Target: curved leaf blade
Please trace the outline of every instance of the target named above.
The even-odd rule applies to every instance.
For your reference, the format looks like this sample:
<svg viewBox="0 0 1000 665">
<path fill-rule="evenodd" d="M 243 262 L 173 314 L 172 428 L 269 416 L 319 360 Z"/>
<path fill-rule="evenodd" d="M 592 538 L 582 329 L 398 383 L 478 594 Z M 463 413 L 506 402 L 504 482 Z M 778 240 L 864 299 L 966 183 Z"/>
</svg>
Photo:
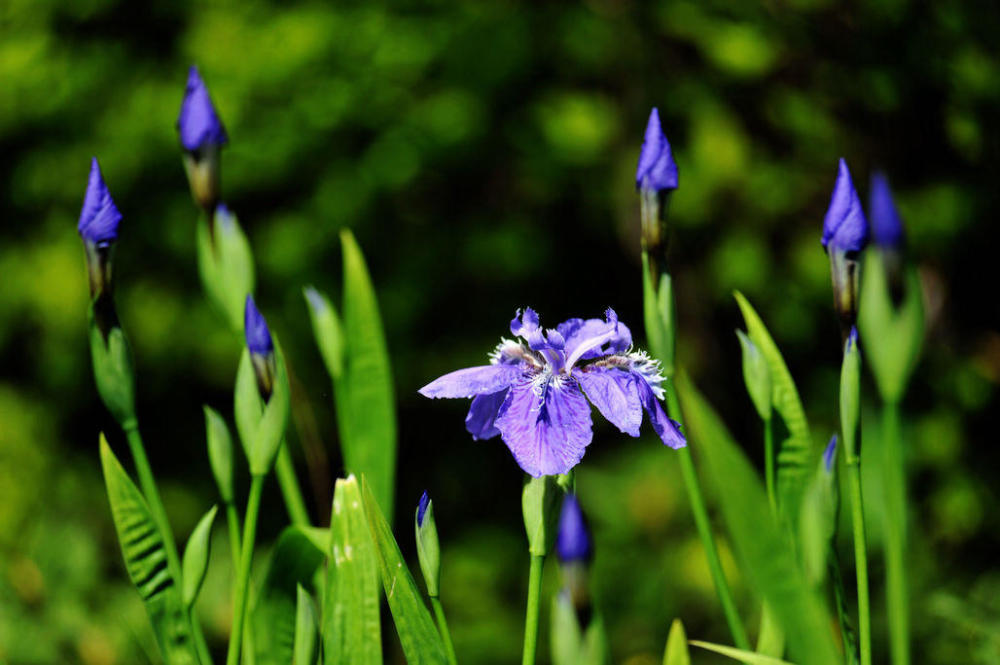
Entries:
<svg viewBox="0 0 1000 665">
<path fill-rule="evenodd" d="M 426 664 L 443 665 L 447 660 L 443 644 L 434 622 L 420 595 L 415 582 L 403 559 L 390 527 L 369 487 L 364 483 L 362 490 L 364 507 L 375 544 L 378 563 L 384 589 L 405 656 L 409 665 L 421 665 Z"/>
<path fill-rule="evenodd" d="M 663 665 L 691 665 L 691 660 L 687 645 L 686 633 L 683 624 L 679 618 L 675 618 L 671 626 L 666 645 L 663 661 Z"/>
<path fill-rule="evenodd" d="M 810 476 L 813 460 L 818 454 L 813 448 L 807 419 L 794 381 L 778 348 L 763 322 L 748 300 L 738 290 L 734 295 L 744 318 L 748 336 L 766 359 L 771 379 L 773 405 L 788 429 L 789 435 L 780 445 L 777 456 L 777 481 L 780 511 L 790 529 L 796 528 L 803 493 Z"/>
<path fill-rule="evenodd" d="M 736 648 L 697 640 L 691 640 L 689 644 L 741 661 L 747 665 L 793 665 L 787 661 L 778 658 Z"/>
<path fill-rule="evenodd" d="M 114 455 L 102 433 L 100 440 L 100 457 L 113 520 L 128 574 L 144 602 L 153 627 L 155 637 L 167 665 L 196 665 L 199 661 L 192 637 L 191 626 L 176 583 L 169 569 L 163 538 L 141 493 Z"/>
<path fill-rule="evenodd" d="M 341 232 L 343 259 L 343 294 L 344 372 L 340 381 L 335 383 L 339 426 L 346 468 L 349 472 L 366 479 L 387 520 L 392 521 L 396 456 L 396 421 L 392 373 L 377 299 L 361 249 L 349 229 Z"/>
<path fill-rule="evenodd" d="M 297 602 L 293 665 L 316 665 L 318 653 L 317 624 L 315 610 L 311 596 L 301 585 L 297 585 Z"/>
<path fill-rule="evenodd" d="M 182 583 L 183 591 L 182 596 L 185 606 L 189 608 L 194 605 L 202 585 L 209 561 L 211 542 L 211 530 L 217 511 L 218 506 L 213 506 L 201 519 L 192 532 L 185 549 L 182 562 Z"/>
<path fill-rule="evenodd" d="M 794 554 L 787 534 L 774 520 L 758 475 L 712 409 L 683 373 L 675 383 L 691 442 L 700 450 L 708 473 L 717 490 L 718 499 L 733 545 L 741 560 L 744 573 L 753 587 L 768 604 L 785 633 L 790 654 L 804 665 L 836 665 L 840 660 L 831 630 L 830 616 L 820 599 L 808 584 Z"/>
<path fill-rule="evenodd" d="M 314 574 L 324 559 L 329 546 L 329 533 L 326 529 L 292 526 L 285 529 L 279 537 L 272 554 L 250 618 L 253 633 L 255 660 L 256 665 L 286 665 L 293 660 L 294 654 L 297 608 L 297 587 L 311 588 Z"/>
</svg>

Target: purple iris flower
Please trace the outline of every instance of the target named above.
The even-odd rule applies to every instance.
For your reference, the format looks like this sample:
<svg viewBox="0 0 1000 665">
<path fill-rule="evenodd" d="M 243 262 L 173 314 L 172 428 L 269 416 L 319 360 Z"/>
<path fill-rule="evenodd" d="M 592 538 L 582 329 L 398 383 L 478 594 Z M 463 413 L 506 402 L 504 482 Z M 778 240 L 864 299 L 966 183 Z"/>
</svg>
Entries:
<svg viewBox="0 0 1000 665">
<path fill-rule="evenodd" d="M 248 294 L 246 299 L 245 310 L 245 339 L 247 347 L 251 354 L 265 356 L 273 353 L 273 344 L 266 321 L 256 306 L 252 296 Z"/>
<path fill-rule="evenodd" d="M 825 469 L 828 473 L 832 470 L 835 459 L 837 444 L 837 435 L 834 434 L 825 449 L 823 455 L 823 460 Z"/>
<path fill-rule="evenodd" d="M 897 249 L 901 247 L 904 241 L 904 234 L 902 222 L 894 203 L 892 193 L 885 175 L 881 172 L 876 172 L 871 176 L 869 210 L 874 240 L 881 247 L 892 249 Z"/>
<path fill-rule="evenodd" d="M 687 445 L 678 425 L 667 416 L 659 402 L 664 393 L 659 364 L 642 351 L 631 350 L 631 333 L 610 308 L 606 313 L 606 320 L 573 318 L 543 332 L 534 309 L 519 310 L 510 325 L 511 333 L 520 340 L 502 339 L 490 356 L 491 364 L 450 372 L 420 389 L 420 393 L 430 398 L 473 398 L 465 426 L 475 440 L 500 435 L 522 469 L 533 477 L 566 473 L 579 462 L 592 438 L 592 420 L 587 398 L 603 416 L 623 432 L 637 438 L 644 408 L 654 429 L 666 445 L 676 449 Z"/>
<path fill-rule="evenodd" d="M 828 252 L 831 248 L 844 252 L 860 252 L 869 240 L 869 226 L 853 183 L 846 161 L 840 158 L 837 178 L 825 218 L 821 243 Z"/>
<path fill-rule="evenodd" d="M 89 177 L 88 184 L 78 224 L 78 232 L 86 242 L 102 248 L 109 246 L 118 239 L 118 227 L 122 216 L 114 202 L 103 179 L 97 158 L 93 156 Z"/>
<path fill-rule="evenodd" d="M 178 119 L 178 127 L 182 145 L 187 151 L 195 152 L 207 145 L 221 146 L 228 143 L 228 137 L 213 105 L 207 89 L 195 65 L 191 65 L 185 92 Z"/>
<path fill-rule="evenodd" d="M 592 544 L 586 522 L 578 501 L 574 494 L 567 494 L 563 502 L 557 535 L 556 546 L 557 555 L 563 564 L 575 562 L 586 562 L 590 560 L 592 555 Z"/>
<path fill-rule="evenodd" d="M 672 155 L 671 147 L 662 129 L 657 108 L 651 110 L 647 126 L 636 172 L 636 189 L 650 189 L 655 191 L 672 190 L 678 188 L 678 170 Z"/>
</svg>

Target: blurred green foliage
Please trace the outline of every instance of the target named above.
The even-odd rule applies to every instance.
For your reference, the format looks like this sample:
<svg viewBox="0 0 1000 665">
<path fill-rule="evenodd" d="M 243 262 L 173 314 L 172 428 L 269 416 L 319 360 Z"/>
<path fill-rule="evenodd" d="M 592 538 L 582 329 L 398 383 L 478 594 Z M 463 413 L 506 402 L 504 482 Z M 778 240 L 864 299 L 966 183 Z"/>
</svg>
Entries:
<svg viewBox="0 0 1000 665">
<path fill-rule="evenodd" d="M 97 155 L 124 219 L 116 264 L 119 312 L 134 347 L 145 436 L 177 533 L 183 540 L 214 496 L 202 429 L 202 402 L 230 413 L 235 347 L 200 293 L 194 259 L 195 208 L 187 192 L 174 126 L 189 63 L 198 63 L 232 140 L 223 157 L 224 195 L 250 235 L 258 262 L 261 306 L 285 344 L 300 395 L 296 429 L 322 442 L 328 461 L 309 457 L 317 496 L 328 502 L 330 488 L 315 465 L 342 472 L 327 380 L 311 340 L 301 285 L 339 292 L 339 228 L 354 228 L 379 292 L 400 403 L 399 508 L 405 515 L 425 487 L 434 497 L 443 550 L 442 595 L 463 662 L 508 664 L 518 652 L 527 561 L 518 505 L 520 473 L 499 441 L 472 443 L 462 428 L 463 407 L 421 400 L 414 390 L 445 371 L 483 361 L 516 307 L 532 304 L 550 325 L 569 316 L 596 316 L 609 304 L 639 333 L 638 213 L 632 175 L 649 106 L 658 105 L 682 175 L 670 212 L 680 334 L 678 355 L 755 459 L 761 456 L 756 416 L 740 385 L 734 288 L 743 289 L 768 323 L 798 383 L 819 439 L 835 426 L 839 343 L 818 232 L 839 156 L 847 157 L 863 195 L 868 171 L 879 165 L 890 174 L 926 292 L 931 337 L 904 410 L 914 511 L 913 544 L 916 641 L 927 662 L 993 662 L 998 654 L 997 539 L 995 427 L 1000 354 L 992 280 L 1000 198 L 1000 61 L 997 56 L 1000 11 L 957 0 L 832 3 L 827 0 L 538 3 L 420 2 L 166 2 L 6 0 L 0 7 L 0 359 L 0 662 L 113 664 L 154 660 L 150 630 L 121 565 L 97 466 L 97 431 L 122 452 L 122 439 L 95 396 L 86 345 L 86 275 L 75 225 L 91 155 Z M 629 441 L 602 425 L 578 475 L 581 500 L 596 531 L 595 592 L 608 626 L 616 663 L 657 663 L 671 619 L 682 615 L 690 637 L 725 642 L 726 634 L 671 455 L 650 439 Z M 224 644 L 228 615 L 227 548 L 219 533 L 200 608 L 214 647 Z M 273 541 L 282 512 L 278 495 L 269 487 L 261 539 Z M 753 626 L 756 606 L 737 579 L 740 607 Z M 867 383 L 865 420 L 874 424 L 874 387 Z M 879 543 L 879 506 L 872 506 L 872 541 Z M 882 589 L 875 555 L 874 589 Z"/>
</svg>

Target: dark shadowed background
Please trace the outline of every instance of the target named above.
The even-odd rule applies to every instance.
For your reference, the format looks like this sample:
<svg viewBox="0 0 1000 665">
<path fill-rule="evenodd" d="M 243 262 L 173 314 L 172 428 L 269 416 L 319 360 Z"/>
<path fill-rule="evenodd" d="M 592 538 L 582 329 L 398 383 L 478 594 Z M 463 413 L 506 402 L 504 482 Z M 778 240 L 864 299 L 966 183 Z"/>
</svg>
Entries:
<svg viewBox="0 0 1000 665">
<path fill-rule="evenodd" d="M 847 158 L 864 200 L 871 169 L 884 168 L 893 184 L 925 289 L 930 328 L 925 356 L 907 397 L 904 428 L 911 473 L 915 650 L 924 662 L 995 662 L 1000 654 L 996 418 L 1000 357 L 996 287 L 1000 87 L 998 8 L 955 0 L 834 3 L 824 0 L 536 3 L 495 2 L 225 3 L 5 0 L 0 12 L 0 664 L 155 662 L 142 605 L 126 579 L 103 492 L 95 443 L 102 429 L 119 451 L 124 441 L 93 389 L 85 330 L 87 290 L 83 251 L 75 227 L 93 154 L 124 216 L 117 255 L 118 309 L 135 351 L 144 437 L 181 541 L 216 496 L 205 453 L 201 403 L 230 412 L 237 351 L 200 291 L 194 252 L 196 211 L 188 192 L 174 125 L 189 65 L 197 62 L 230 136 L 223 160 L 224 197 L 249 234 L 258 262 L 258 303 L 284 341 L 306 415 L 329 458 L 309 472 L 298 435 L 291 438 L 303 482 L 342 473 L 328 380 L 313 342 L 301 289 L 307 283 L 340 294 L 339 228 L 354 229 L 379 292 L 399 399 L 400 439 L 397 534 L 406 555 L 415 555 L 408 516 L 422 489 L 430 490 L 443 540 L 443 594 L 459 656 L 466 663 L 514 663 L 519 651 L 527 565 L 519 501 L 521 473 L 500 441 L 472 442 L 463 429 L 465 404 L 424 400 L 415 390 L 445 371 L 483 362 L 518 306 L 532 305 L 549 326 L 571 316 L 596 317 L 610 305 L 642 340 L 637 206 L 633 175 L 648 109 L 658 106 L 681 173 L 669 216 L 680 330 L 678 355 L 756 461 L 761 457 L 759 428 L 740 376 L 734 287 L 747 294 L 775 335 L 802 393 L 819 445 L 835 427 L 839 343 L 819 231 L 840 156 Z M 615 663 L 658 663 L 671 618 L 682 616 L 692 637 L 729 641 L 671 452 L 649 436 L 633 441 L 602 422 L 578 474 L 580 494 L 596 535 L 595 595 L 609 625 Z M 221 527 L 201 609 L 212 645 L 224 645 L 229 621 L 227 551 Z M 876 617 L 883 616 L 878 504 L 869 509 Z M 269 485 L 261 541 L 271 543 L 284 517 L 279 494 Z M 749 626 L 756 628 L 757 604 L 737 580 L 738 599 Z M 876 658 L 886 647 L 880 618 L 875 619 Z M 555 590 L 559 576 L 552 565 L 545 583 Z"/>
</svg>

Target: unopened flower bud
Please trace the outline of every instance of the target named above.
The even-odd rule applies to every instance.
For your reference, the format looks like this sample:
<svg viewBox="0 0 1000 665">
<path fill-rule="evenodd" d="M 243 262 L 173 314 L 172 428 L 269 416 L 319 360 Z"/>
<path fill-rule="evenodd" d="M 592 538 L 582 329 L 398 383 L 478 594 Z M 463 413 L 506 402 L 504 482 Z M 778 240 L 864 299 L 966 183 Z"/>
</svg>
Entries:
<svg viewBox="0 0 1000 665">
<path fill-rule="evenodd" d="M 430 597 L 439 597 L 440 560 L 440 547 L 433 510 L 433 504 L 426 491 L 420 497 L 415 516 L 415 532 L 419 562 Z"/>
<path fill-rule="evenodd" d="M 112 252 L 118 237 L 118 229 L 122 216 L 114 202 L 105 183 L 96 157 L 93 157 L 85 196 L 78 224 L 78 231 L 84 242 L 88 269 L 91 298 L 95 299 L 102 294 L 111 290 L 112 268 Z"/>
<path fill-rule="evenodd" d="M 265 402 L 269 400 L 273 387 L 275 370 L 274 347 L 266 321 L 256 306 L 252 296 L 247 294 L 245 306 L 245 340 L 253 366 L 260 394 Z"/>
<path fill-rule="evenodd" d="M 184 161 L 193 198 L 210 217 L 220 197 L 220 148 L 228 143 L 228 137 L 213 105 L 207 89 L 195 65 L 190 68 L 186 88 L 177 123 L 181 144 L 185 152 Z"/>
<path fill-rule="evenodd" d="M 845 160 L 841 157 L 837 178 L 825 218 L 821 242 L 830 257 L 835 309 L 841 324 L 844 337 L 857 320 L 858 300 L 860 277 L 860 253 L 868 243 L 870 230 Z"/>
<path fill-rule="evenodd" d="M 640 193 L 641 229 L 642 247 L 648 256 L 654 284 L 658 283 L 658 273 L 666 255 L 666 217 L 670 194 L 678 187 L 678 172 L 669 142 L 663 132 L 657 108 L 653 108 L 650 114 L 636 171 L 636 189 Z"/>
</svg>

